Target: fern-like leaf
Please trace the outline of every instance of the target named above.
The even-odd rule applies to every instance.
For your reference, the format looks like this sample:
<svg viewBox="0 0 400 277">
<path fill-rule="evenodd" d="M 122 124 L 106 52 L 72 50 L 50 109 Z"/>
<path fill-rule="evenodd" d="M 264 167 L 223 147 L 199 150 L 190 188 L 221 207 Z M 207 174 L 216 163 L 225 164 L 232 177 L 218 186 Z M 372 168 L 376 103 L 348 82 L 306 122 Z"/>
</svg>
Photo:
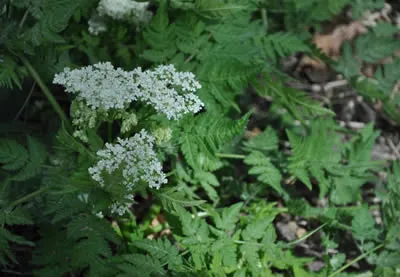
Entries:
<svg viewBox="0 0 400 277">
<path fill-rule="evenodd" d="M 251 166 L 250 171 L 249 169 L 249 174 L 253 175 L 257 175 L 257 178 L 259 181 L 269 185 L 279 193 L 281 194 L 284 192 L 281 186 L 281 182 L 282 176 L 280 172 L 271 162 L 269 158 L 262 153 L 257 151 L 254 151 L 249 154 L 244 161 L 247 165 Z"/>
<path fill-rule="evenodd" d="M 197 170 L 203 169 L 206 170 L 214 170 L 222 166 L 216 155 L 217 151 L 221 149 L 226 143 L 230 141 L 236 136 L 242 133 L 248 121 L 250 114 L 248 114 L 236 121 L 231 120 L 222 115 L 206 113 L 194 118 L 188 119 L 184 126 L 184 135 L 180 138 L 181 148 L 183 154 L 186 160 L 191 167 Z"/>
<path fill-rule="evenodd" d="M 22 89 L 21 82 L 21 80 L 25 75 L 24 71 L 20 67 L 15 60 L 8 56 L 0 56 L 0 87 L 6 87 L 12 89 L 13 89 L 15 84 L 19 89 Z"/>
<path fill-rule="evenodd" d="M 18 171 L 13 175 L 12 179 L 16 181 L 24 181 L 29 179 L 37 175 L 41 172 L 41 168 L 47 157 L 47 152 L 44 146 L 37 140 L 32 137 L 27 136 L 28 151 L 22 146 L 14 141 L 8 140 L 4 140 L 0 141 L 0 163 L 4 163 L 3 169 L 10 171 Z"/>
<path fill-rule="evenodd" d="M 312 171 L 316 175 L 320 182 L 324 182 L 322 170 L 328 170 L 339 164 L 341 158 L 340 139 L 329 127 L 331 121 L 326 121 L 318 120 L 320 121 L 315 121 L 311 128 L 311 133 L 306 138 L 302 138 L 289 131 L 287 131 L 290 143 L 292 147 L 293 155 L 290 159 L 289 169 L 291 173 L 302 181 L 309 189 L 313 189 L 308 176 L 308 170 Z"/>
<path fill-rule="evenodd" d="M 168 268 L 176 268 L 182 265 L 182 260 L 180 256 L 177 248 L 173 245 L 166 239 L 161 239 L 157 240 L 148 240 L 134 241 L 133 244 L 134 246 L 147 252 L 154 258 L 158 260 L 162 265 L 168 264 Z"/>
<path fill-rule="evenodd" d="M 17 244 L 23 245 L 34 246 L 34 243 L 27 240 L 23 237 L 15 234 L 9 231 L 6 227 L 17 225 L 29 225 L 33 224 L 31 217 L 28 213 L 20 208 L 5 208 L 0 210 L 0 265 L 5 265 L 9 264 L 8 260 L 10 260 L 14 263 L 18 263 L 17 256 L 16 258 L 11 247 L 10 242 Z"/>
<path fill-rule="evenodd" d="M 158 192 L 155 192 L 156 196 L 160 199 L 162 204 L 164 208 L 171 212 L 175 212 L 176 211 L 178 206 L 183 207 L 189 207 L 198 206 L 206 202 L 207 201 L 201 200 L 188 199 L 188 196 L 182 191 L 177 190 L 176 187 L 173 187 L 168 189 L 164 189 Z"/>
<path fill-rule="evenodd" d="M 150 256 L 138 254 L 127 254 L 129 255 L 124 255 L 118 258 L 116 265 L 117 269 L 118 269 L 119 273 L 114 276 L 118 277 L 150 277 L 156 275 L 163 275 L 166 274 L 159 260 Z"/>
<path fill-rule="evenodd" d="M 27 162 L 29 158 L 29 155 L 27 151 L 24 147 L 13 140 L 1 140 L 0 143 L 0 163 L 3 163 L 2 168 L 6 170 L 18 170 L 22 168 Z"/>
<path fill-rule="evenodd" d="M 326 108 L 322 107 L 317 103 L 313 101 L 310 97 L 303 92 L 297 90 L 293 88 L 285 87 L 281 81 L 277 80 L 273 80 L 268 76 L 264 74 L 264 81 L 257 83 L 255 87 L 257 91 L 260 96 L 269 96 L 273 98 L 276 102 L 283 106 L 296 118 L 302 120 L 304 116 L 329 115 L 335 115 L 332 111 Z"/>
</svg>

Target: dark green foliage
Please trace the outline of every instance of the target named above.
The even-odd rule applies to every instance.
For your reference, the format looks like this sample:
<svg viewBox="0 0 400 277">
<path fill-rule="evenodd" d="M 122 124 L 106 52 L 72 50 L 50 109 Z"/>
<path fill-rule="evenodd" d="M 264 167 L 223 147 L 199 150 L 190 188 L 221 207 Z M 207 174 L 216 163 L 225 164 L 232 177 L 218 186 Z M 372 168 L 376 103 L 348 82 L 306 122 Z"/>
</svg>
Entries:
<svg viewBox="0 0 400 277">
<path fill-rule="evenodd" d="M 29 246 L 34 246 L 35 244 L 27 240 L 23 237 L 15 234 L 5 228 L 17 225 L 30 225 L 34 223 L 31 217 L 27 212 L 20 208 L 1 208 L 0 212 L 0 265 L 4 266 L 8 264 L 10 259 L 14 263 L 18 263 L 17 258 L 10 247 L 10 243 Z"/>
<path fill-rule="evenodd" d="M 0 87 L 14 88 L 14 85 L 21 89 L 21 81 L 20 81 L 25 74 L 23 70 L 11 57 L 7 56 L 0 56 Z"/>
<path fill-rule="evenodd" d="M 59 229 L 54 226 L 43 226 L 47 228 L 42 232 L 43 240 L 39 241 L 33 262 L 37 265 L 45 267 L 37 271 L 37 276 L 52 276 L 49 274 L 59 274 L 64 272 L 77 271 L 86 272 L 87 276 L 108 276 L 109 271 L 108 264 L 108 260 L 112 255 L 110 243 L 119 243 L 119 239 L 108 222 L 93 215 L 80 214 L 67 224 L 66 229 Z"/>
<path fill-rule="evenodd" d="M 4 165 L 1 167 L 5 170 L 15 172 L 11 180 L 20 181 L 24 181 L 33 177 L 37 175 L 41 172 L 41 166 L 45 161 L 47 154 L 46 150 L 41 143 L 32 137 L 27 137 L 27 144 L 28 150 L 23 146 L 14 141 L 10 140 L 0 140 L 0 162 Z"/>
</svg>

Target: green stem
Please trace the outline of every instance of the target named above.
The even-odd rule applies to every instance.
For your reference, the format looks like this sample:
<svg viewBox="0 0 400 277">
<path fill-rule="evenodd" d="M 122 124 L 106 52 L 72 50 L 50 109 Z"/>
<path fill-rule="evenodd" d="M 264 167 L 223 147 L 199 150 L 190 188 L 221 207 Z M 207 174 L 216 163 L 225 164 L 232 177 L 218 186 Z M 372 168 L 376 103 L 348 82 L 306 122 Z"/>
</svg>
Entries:
<svg viewBox="0 0 400 277">
<path fill-rule="evenodd" d="M 60 119 L 66 123 L 69 128 L 70 124 L 68 118 L 56 100 L 52 94 L 49 89 L 43 81 L 38 73 L 33 67 L 29 61 L 23 56 L 20 57 L 24 65 L 27 69 L 28 71 L 35 81 L 37 83 L 57 114 L 59 115 Z"/>
<path fill-rule="evenodd" d="M 359 256 L 355 259 L 345 265 L 328 276 L 329 277 L 333 277 L 340 273 L 355 263 L 363 259 L 372 253 L 381 248 L 385 245 L 383 244 L 381 244 L 377 246 L 376 247 L 371 249 L 363 254 Z"/>
<path fill-rule="evenodd" d="M 42 193 L 50 188 L 50 187 L 46 186 L 48 187 L 44 187 L 25 196 L 15 201 L 10 204 L 11 207 L 16 206 L 23 203 L 36 196 Z"/>
<path fill-rule="evenodd" d="M 244 159 L 247 157 L 244 155 L 238 154 L 222 153 L 216 153 L 216 156 L 220 158 L 224 158 L 237 159 Z"/>
<path fill-rule="evenodd" d="M 20 30 L 23 26 L 26 20 L 29 13 L 29 9 L 28 11 L 27 9 L 23 16 L 20 22 L 19 26 Z"/>
<path fill-rule="evenodd" d="M 304 235 L 298 239 L 295 240 L 290 242 L 283 246 L 284 248 L 288 248 L 293 246 L 300 242 L 301 242 L 307 239 L 320 230 L 328 224 L 329 223 L 325 223 L 320 226 L 312 231 Z"/>
<path fill-rule="evenodd" d="M 268 23 L 267 14 L 267 10 L 264 8 L 261 9 L 261 14 L 264 26 L 265 26 L 265 31 L 269 30 L 268 29 Z"/>
<path fill-rule="evenodd" d="M 325 223 L 323 224 L 314 230 L 310 232 L 298 239 L 288 243 L 287 244 L 280 247 L 281 248 L 288 248 L 293 246 L 298 243 L 307 239 L 327 225 L 329 223 Z M 261 247 L 263 245 L 259 244 L 261 243 L 244 241 L 238 240 L 233 241 L 238 244 L 253 244 Z"/>
</svg>

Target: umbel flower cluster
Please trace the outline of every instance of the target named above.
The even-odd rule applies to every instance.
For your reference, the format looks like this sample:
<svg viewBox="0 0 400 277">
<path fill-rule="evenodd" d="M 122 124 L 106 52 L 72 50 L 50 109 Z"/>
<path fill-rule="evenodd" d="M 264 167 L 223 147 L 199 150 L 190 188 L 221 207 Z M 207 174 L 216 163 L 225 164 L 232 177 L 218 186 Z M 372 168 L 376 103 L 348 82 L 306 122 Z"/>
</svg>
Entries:
<svg viewBox="0 0 400 277">
<path fill-rule="evenodd" d="M 160 162 L 157 158 L 156 153 L 153 148 L 155 140 L 156 139 L 144 130 L 140 130 L 142 131 L 127 139 L 118 138 L 116 144 L 106 143 L 105 148 L 96 152 L 99 159 L 96 165 L 88 169 L 89 173 L 93 179 L 99 183 L 101 187 L 105 187 L 117 185 L 123 186 L 127 196 L 126 200 L 132 200 L 131 197 L 133 190 L 137 184 L 142 182 L 154 188 L 159 188 L 162 184 L 167 183 L 167 179 L 162 170 L 162 166 Z M 124 214 L 129 205 L 116 201 L 111 206 L 111 212 L 116 213 L 120 215 Z M 107 176 L 113 176 L 112 180 L 122 180 L 120 184 L 107 183 Z M 120 178 L 116 178 L 115 174 L 120 174 Z"/>
<path fill-rule="evenodd" d="M 146 23 L 150 21 L 152 17 L 152 13 L 146 9 L 149 7 L 149 2 L 139 2 L 132 0 L 101 0 L 99 3 L 97 10 L 98 10 L 100 16 L 106 15 L 116 20 L 128 20 L 135 23 Z"/>
<path fill-rule="evenodd" d="M 152 12 L 148 10 L 149 2 L 139 2 L 132 0 L 101 0 L 98 5 L 97 12 L 92 15 L 88 22 L 89 27 L 88 29 L 89 33 L 96 36 L 103 32 L 107 31 L 107 22 L 109 18 L 116 20 L 126 21 L 135 25 L 138 31 L 143 25 L 148 24 L 152 18 Z"/>
<path fill-rule="evenodd" d="M 158 112 L 166 115 L 168 119 L 172 119 L 176 120 L 188 113 L 196 113 L 201 110 L 203 104 L 199 98 L 193 93 L 202 87 L 195 78 L 194 74 L 190 72 L 177 72 L 173 65 L 162 65 L 157 67 L 153 70 L 142 71 L 140 67 L 130 71 L 125 71 L 120 68 L 114 68 L 110 62 L 104 62 L 73 70 L 66 68 L 63 72 L 56 74 L 53 83 L 63 85 L 69 93 L 75 94 L 79 100 L 83 100 L 86 104 L 94 110 L 99 109 L 109 110 L 110 109 L 126 109 L 132 102 L 141 101 L 153 107 Z"/>
</svg>

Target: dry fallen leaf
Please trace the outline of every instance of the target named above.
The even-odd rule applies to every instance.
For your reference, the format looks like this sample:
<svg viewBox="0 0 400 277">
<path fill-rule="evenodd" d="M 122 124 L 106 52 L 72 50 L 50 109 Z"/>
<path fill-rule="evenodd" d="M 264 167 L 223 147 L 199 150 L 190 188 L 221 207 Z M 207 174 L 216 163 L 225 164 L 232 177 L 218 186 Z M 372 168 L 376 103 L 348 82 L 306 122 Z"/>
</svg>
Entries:
<svg viewBox="0 0 400 277">
<path fill-rule="evenodd" d="M 335 28 L 332 32 L 327 34 L 321 35 L 318 34 L 314 36 L 313 41 L 315 45 L 331 58 L 336 59 L 340 56 L 340 50 L 344 42 L 353 40 L 358 35 L 364 34 L 368 31 L 366 27 L 359 21 L 355 21 L 347 25 L 340 25 Z"/>
</svg>

